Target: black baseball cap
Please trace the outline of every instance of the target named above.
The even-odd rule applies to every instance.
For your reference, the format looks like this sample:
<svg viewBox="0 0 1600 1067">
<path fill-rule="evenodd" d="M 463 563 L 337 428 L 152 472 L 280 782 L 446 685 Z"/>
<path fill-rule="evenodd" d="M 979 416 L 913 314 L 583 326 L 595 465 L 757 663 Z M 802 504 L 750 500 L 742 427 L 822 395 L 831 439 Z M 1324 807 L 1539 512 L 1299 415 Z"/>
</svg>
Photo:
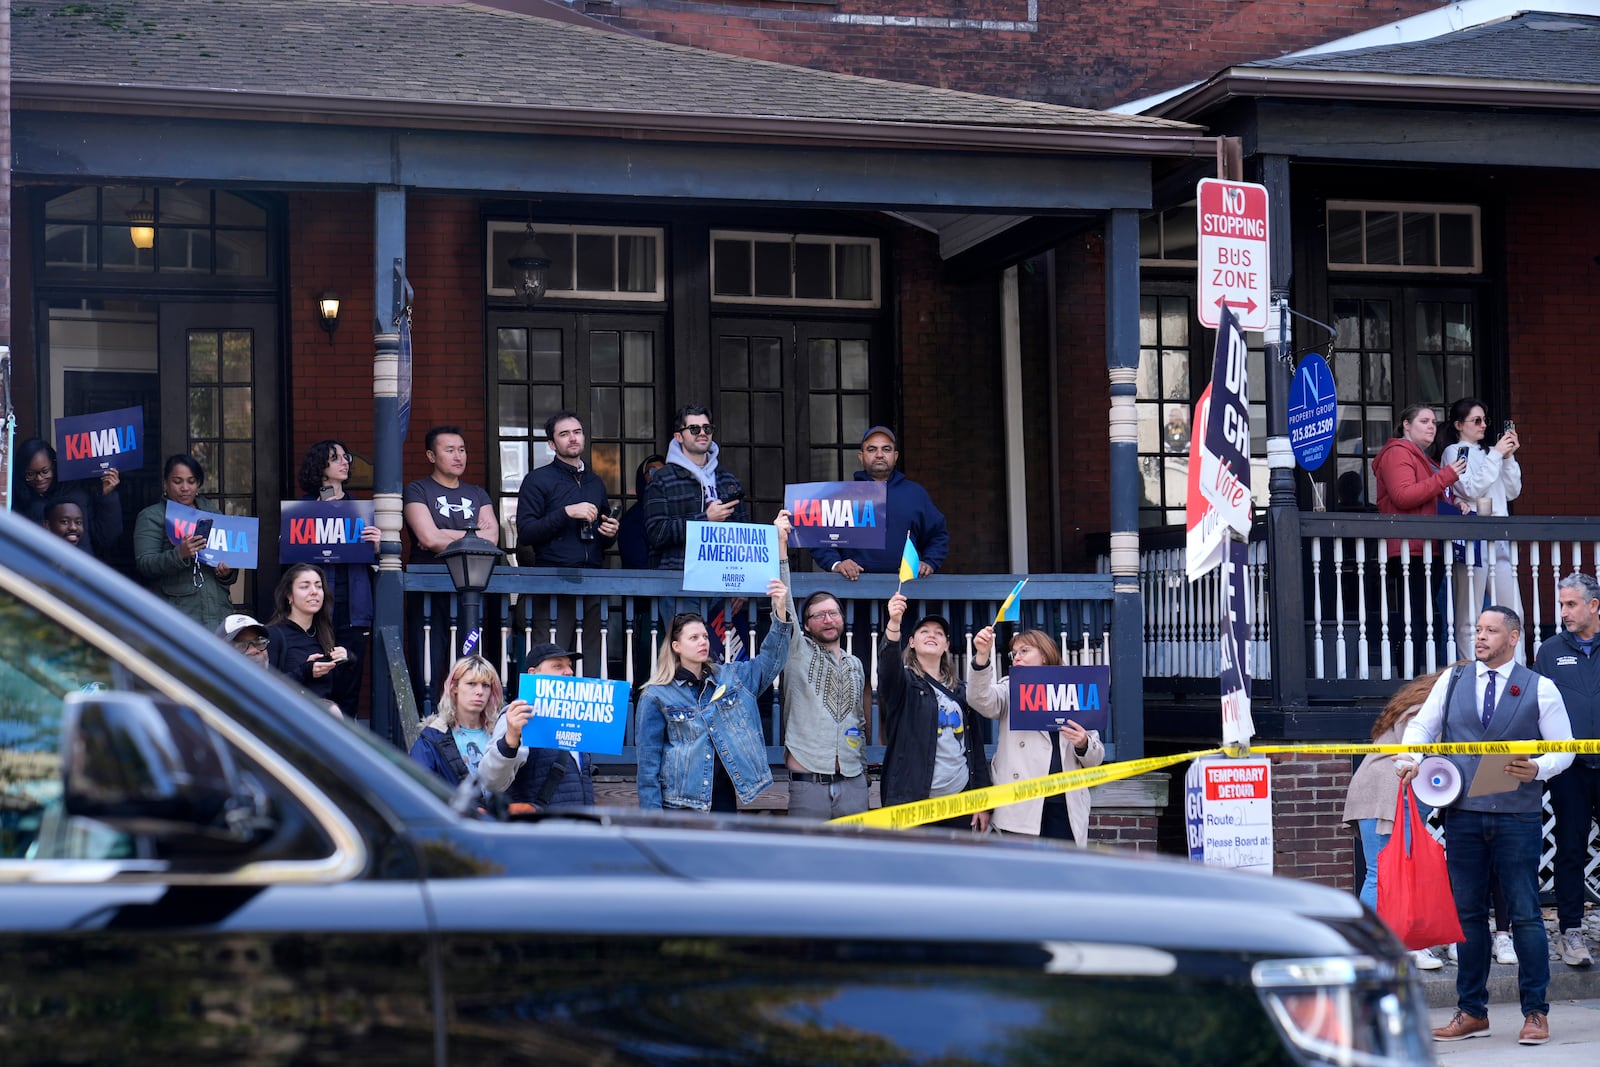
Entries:
<svg viewBox="0 0 1600 1067">
<path fill-rule="evenodd" d="M 582 658 L 581 654 L 563 649 L 558 645 L 552 642 L 542 642 L 529 647 L 525 662 L 530 672 L 541 663 L 548 659 L 562 657 L 575 662 Z"/>
<path fill-rule="evenodd" d="M 951 631 L 950 624 L 944 617 L 934 614 L 926 614 L 919 619 L 909 632 L 914 635 L 922 626 L 930 623 L 939 626 L 949 641 Z"/>
</svg>

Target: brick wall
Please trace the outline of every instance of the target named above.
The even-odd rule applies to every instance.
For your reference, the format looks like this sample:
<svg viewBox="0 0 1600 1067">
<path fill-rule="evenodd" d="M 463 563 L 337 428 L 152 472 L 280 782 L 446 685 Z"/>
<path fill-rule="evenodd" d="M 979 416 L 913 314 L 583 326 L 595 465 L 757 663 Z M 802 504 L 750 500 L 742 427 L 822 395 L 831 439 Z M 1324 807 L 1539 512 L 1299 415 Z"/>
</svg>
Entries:
<svg viewBox="0 0 1600 1067">
<path fill-rule="evenodd" d="M 1112 845 L 1153 853 L 1157 851 L 1157 815 L 1131 815 L 1103 814 L 1092 811 L 1089 832 L 1090 842 L 1099 845 Z"/>
<path fill-rule="evenodd" d="M 1272 783 L 1275 875 L 1317 882 L 1348 891 L 1353 891 L 1354 838 L 1341 817 L 1351 771 L 1349 757 L 1274 756 Z"/>
<path fill-rule="evenodd" d="M 1007 557 L 1005 516 L 1004 453 L 999 363 L 998 287 L 992 280 L 955 284 L 944 280 L 935 236 L 906 226 L 896 232 L 893 250 L 899 305 L 897 323 L 901 352 L 900 390 L 902 471 L 925 486 L 947 519 L 952 547 L 945 569 L 956 572 L 1005 570 Z"/>
<path fill-rule="evenodd" d="M 1499 420 L 1508 416 L 1518 421 L 1522 445 L 1517 456 L 1524 472 L 1523 492 L 1514 509 L 1522 515 L 1600 515 L 1600 483 L 1591 478 L 1551 477 L 1550 472 L 1600 456 L 1600 430 L 1588 419 L 1571 417 L 1600 406 L 1600 375 L 1596 375 L 1593 330 L 1596 292 L 1600 292 L 1600 208 L 1593 199 L 1593 178 L 1565 172 L 1517 172 L 1507 175 L 1505 239 L 1506 332 L 1509 346 L 1511 411 L 1491 413 L 1497 433 Z"/>
<path fill-rule="evenodd" d="M 1084 543 L 1084 532 L 1109 530 L 1109 381 L 1106 362 L 1104 252 L 1103 232 L 1095 231 L 1072 238 L 1057 249 L 1057 328 L 1063 369 L 1058 379 L 1058 402 L 1060 413 L 1062 526 L 1064 565 L 1068 573 L 1092 568 L 1093 560 Z"/>
<path fill-rule="evenodd" d="M 706 0 L 577 0 L 577 7 L 614 26 L 660 40 L 749 57 L 906 82 L 1079 106 L 1104 107 L 1205 78 L 1227 66 L 1288 53 L 1441 6 L 1436 0 L 1258 0 L 1247 5 L 1223 0 L 1139 0 L 1115 5 L 1039 3 L 1037 29 L 1027 31 L 1028 0 L 922 0 L 910 5 L 892 0 L 841 0 L 836 4 L 793 3 L 788 0 L 742 0 L 737 4 Z M 924 20 L 987 20 L 1012 26 L 941 28 Z M 898 25 L 870 25 L 844 21 L 857 16 L 896 18 Z"/>
<path fill-rule="evenodd" d="M 289 197 L 290 408 L 286 427 L 286 473 L 291 480 L 305 449 L 318 440 L 335 437 L 369 460 L 373 454 L 373 201 L 367 194 L 307 193 Z M 469 447 L 468 480 L 483 482 L 487 447 L 483 339 L 483 299 L 477 202 L 466 198 L 412 196 L 407 205 L 408 276 L 416 292 L 413 325 L 414 378 L 410 431 L 404 452 L 406 480 L 424 476 L 429 468 L 421 445 L 427 428 L 440 422 L 461 425 Z M 316 299 L 330 288 L 342 297 L 340 325 L 331 345 L 316 316 Z"/>
</svg>

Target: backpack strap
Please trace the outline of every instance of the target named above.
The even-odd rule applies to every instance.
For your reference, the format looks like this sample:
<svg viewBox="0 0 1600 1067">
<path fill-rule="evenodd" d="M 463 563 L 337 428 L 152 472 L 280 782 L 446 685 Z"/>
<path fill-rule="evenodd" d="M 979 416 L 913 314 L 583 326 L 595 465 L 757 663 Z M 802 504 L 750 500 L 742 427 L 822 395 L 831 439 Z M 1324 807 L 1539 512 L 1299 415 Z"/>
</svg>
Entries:
<svg viewBox="0 0 1600 1067">
<path fill-rule="evenodd" d="M 469 777 L 470 772 L 451 732 L 447 731 L 439 731 L 441 738 L 435 745 L 437 751 L 455 776 L 454 783 L 458 785 Z"/>
</svg>

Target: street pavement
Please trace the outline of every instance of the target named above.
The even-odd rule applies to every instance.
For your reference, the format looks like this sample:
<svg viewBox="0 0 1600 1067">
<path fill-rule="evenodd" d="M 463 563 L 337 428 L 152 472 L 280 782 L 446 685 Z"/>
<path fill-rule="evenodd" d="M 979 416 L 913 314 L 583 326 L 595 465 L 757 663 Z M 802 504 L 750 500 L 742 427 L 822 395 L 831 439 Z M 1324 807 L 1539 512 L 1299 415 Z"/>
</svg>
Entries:
<svg viewBox="0 0 1600 1067">
<path fill-rule="evenodd" d="M 1524 1064 L 1554 1067 L 1593 1067 L 1600 1059 L 1600 999 L 1559 1001 L 1552 998 L 1549 1018 L 1551 1038 L 1545 1046 L 1521 1046 L 1515 1042 L 1523 1021 L 1517 1002 L 1490 1004 L 1489 1013 L 1492 1036 L 1449 1043 L 1434 1042 L 1433 1047 L 1441 1067 L 1519 1067 Z M 1453 1014 L 1453 1007 L 1432 1009 L 1429 1013 L 1431 1026 L 1445 1025 Z"/>
</svg>

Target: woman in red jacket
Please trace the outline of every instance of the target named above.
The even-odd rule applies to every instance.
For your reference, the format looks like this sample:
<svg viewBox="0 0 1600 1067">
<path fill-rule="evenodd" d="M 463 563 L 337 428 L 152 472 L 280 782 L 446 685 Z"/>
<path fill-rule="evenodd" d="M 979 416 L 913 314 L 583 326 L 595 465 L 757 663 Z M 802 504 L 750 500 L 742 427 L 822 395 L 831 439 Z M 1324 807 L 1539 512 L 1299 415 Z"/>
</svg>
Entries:
<svg viewBox="0 0 1600 1067">
<path fill-rule="evenodd" d="M 1452 502 L 1447 492 L 1464 472 L 1466 464 L 1462 459 L 1440 468 L 1429 455 L 1437 433 L 1437 415 L 1432 406 L 1417 404 L 1402 410 L 1396 436 L 1382 447 L 1375 462 L 1378 512 L 1387 514 L 1437 516 L 1439 502 Z M 1442 623 L 1435 619 L 1434 602 L 1443 574 L 1443 560 L 1437 547 L 1425 564 L 1422 539 L 1407 540 L 1408 552 L 1403 554 L 1398 539 L 1387 540 L 1384 553 L 1389 558 L 1386 581 L 1386 603 L 1390 607 L 1388 639 L 1395 671 L 1402 677 L 1412 677 L 1425 670 L 1421 643 L 1429 638 L 1428 620 L 1434 620 L 1432 634 L 1436 638 L 1443 634 Z M 1406 653 L 1415 651 L 1409 662 Z"/>
</svg>

